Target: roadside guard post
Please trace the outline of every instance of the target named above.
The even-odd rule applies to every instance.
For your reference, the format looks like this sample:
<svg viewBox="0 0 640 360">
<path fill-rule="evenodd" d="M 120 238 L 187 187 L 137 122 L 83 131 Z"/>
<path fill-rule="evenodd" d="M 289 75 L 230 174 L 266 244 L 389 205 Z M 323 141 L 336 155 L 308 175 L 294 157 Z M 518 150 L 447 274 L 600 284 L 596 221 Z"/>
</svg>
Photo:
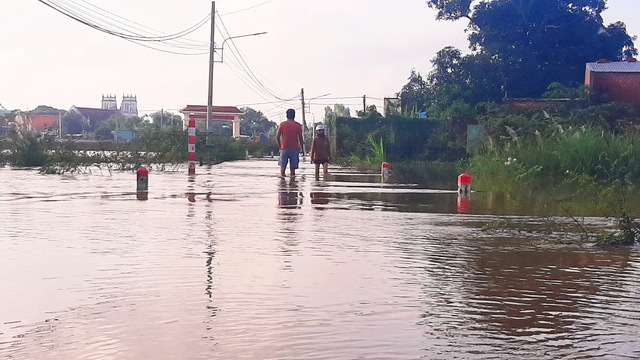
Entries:
<svg viewBox="0 0 640 360">
<path fill-rule="evenodd" d="M 463 173 L 458 176 L 458 193 L 461 194 L 471 194 L 471 177 L 469 174 Z"/>
<path fill-rule="evenodd" d="M 188 175 L 195 175 L 196 157 L 195 151 L 196 147 L 196 129 L 195 118 L 193 114 L 190 114 L 188 121 Z"/>
<path fill-rule="evenodd" d="M 136 180 L 137 200 L 147 200 L 148 196 L 148 176 L 149 172 L 147 168 L 140 166 L 136 172 Z"/>
<path fill-rule="evenodd" d="M 381 165 L 381 179 L 383 183 L 388 181 L 390 172 L 390 167 L 389 163 L 385 162 L 384 161 Z"/>
</svg>

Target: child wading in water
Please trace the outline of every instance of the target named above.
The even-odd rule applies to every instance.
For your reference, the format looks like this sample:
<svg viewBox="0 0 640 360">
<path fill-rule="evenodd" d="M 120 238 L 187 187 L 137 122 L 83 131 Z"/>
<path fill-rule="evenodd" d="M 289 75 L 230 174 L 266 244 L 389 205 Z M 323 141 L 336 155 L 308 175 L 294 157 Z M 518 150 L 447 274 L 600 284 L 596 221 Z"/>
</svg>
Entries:
<svg viewBox="0 0 640 360">
<path fill-rule="evenodd" d="M 315 164 L 315 180 L 319 180 L 319 168 L 322 163 L 323 166 L 323 179 L 326 180 L 328 173 L 328 163 L 331 159 L 330 146 L 328 138 L 325 135 L 325 129 L 324 125 L 317 125 L 316 128 L 316 136 L 313 141 L 310 155 L 312 164 Z"/>
</svg>

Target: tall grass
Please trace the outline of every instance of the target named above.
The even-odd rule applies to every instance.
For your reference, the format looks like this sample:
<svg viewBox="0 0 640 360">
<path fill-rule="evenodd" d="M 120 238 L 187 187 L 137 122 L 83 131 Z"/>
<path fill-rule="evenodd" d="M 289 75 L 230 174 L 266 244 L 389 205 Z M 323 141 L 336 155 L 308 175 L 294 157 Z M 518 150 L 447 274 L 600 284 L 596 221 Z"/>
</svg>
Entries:
<svg viewBox="0 0 640 360">
<path fill-rule="evenodd" d="M 639 240 L 640 234 L 640 227 L 635 221 L 636 214 L 632 213 L 638 198 L 636 190 L 640 180 L 640 139 L 632 134 L 618 135 L 592 128 L 581 128 L 568 131 L 563 131 L 550 136 L 538 136 L 507 143 L 472 158 L 470 164 L 470 170 L 481 180 L 476 182 L 484 190 L 520 191 L 538 189 L 541 196 L 547 197 L 561 206 L 568 216 L 579 222 L 575 216 L 575 210 L 564 204 L 567 199 L 585 198 L 596 204 L 604 215 L 617 219 L 618 231 L 602 237 L 598 242 L 607 245 L 630 245 Z M 554 195 L 563 191 L 568 195 L 557 200 Z M 550 191 L 550 186 L 557 186 L 554 192 Z"/>
<path fill-rule="evenodd" d="M 384 143 L 381 137 L 377 142 L 373 134 L 367 135 L 367 140 L 371 148 L 370 149 L 372 155 L 366 155 L 366 162 L 371 166 L 380 164 L 386 161 L 386 157 Z"/>
<path fill-rule="evenodd" d="M 592 128 L 581 128 L 546 137 L 537 137 L 508 143 L 502 146 L 473 157 L 470 164 L 472 171 L 476 174 L 497 177 L 505 176 L 518 178 L 522 180 L 535 180 L 543 177 L 563 180 L 580 177 L 587 177 L 599 182 L 617 182 L 623 184 L 639 183 L 640 174 L 640 140 L 637 136 L 627 135 L 618 136 Z"/>
</svg>

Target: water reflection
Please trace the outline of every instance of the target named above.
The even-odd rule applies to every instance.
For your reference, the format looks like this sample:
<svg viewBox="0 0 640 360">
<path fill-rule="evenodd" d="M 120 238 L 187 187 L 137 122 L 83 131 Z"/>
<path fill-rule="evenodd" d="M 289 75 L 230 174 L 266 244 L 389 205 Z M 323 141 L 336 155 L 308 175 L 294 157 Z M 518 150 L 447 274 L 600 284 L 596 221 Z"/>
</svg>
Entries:
<svg viewBox="0 0 640 360">
<path fill-rule="evenodd" d="M 289 179 L 281 178 L 279 183 L 278 194 L 278 205 L 280 208 L 299 209 L 302 204 L 302 200 L 303 198 L 302 194 L 299 190 L 298 182 L 293 178 Z"/>
<path fill-rule="evenodd" d="M 79 173 L 72 182 L 27 171 L 0 171 L 0 218 L 5 226 L 0 226 L 0 285 L 0 358 L 25 359 L 239 359 L 357 359 L 463 359 L 640 358 L 636 334 L 640 324 L 640 257 L 637 249 L 598 250 L 588 247 L 568 247 L 555 241 L 566 234 L 484 233 L 474 225 L 510 217 L 477 215 L 492 205 L 497 213 L 509 211 L 507 198 L 495 197 L 485 202 L 486 194 L 473 193 L 472 216 L 460 216 L 457 193 L 399 185 L 349 181 L 344 174 L 331 181 L 306 181 L 303 166 L 297 182 L 275 177 L 273 160 L 222 163 L 185 182 L 186 174 L 154 173 L 153 192 L 146 202 L 134 201 L 130 173 L 104 177 Z M 516 219 L 532 222 L 540 218 L 527 216 Z"/>
<path fill-rule="evenodd" d="M 280 223 L 278 232 L 279 236 L 279 248 L 284 256 L 283 261 L 284 261 L 283 270 L 291 271 L 293 262 L 291 256 L 296 253 L 296 249 L 300 243 L 299 234 L 302 230 L 299 223 L 302 217 L 303 195 L 300 188 L 300 182 L 292 178 L 289 179 L 281 178 L 278 185 L 278 209 L 277 218 Z"/>
<path fill-rule="evenodd" d="M 457 209 L 458 213 L 463 214 L 469 214 L 471 211 L 471 194 L 467 193 L 462 193 L 464 194 L 458 194 L 457 203 Z"/>
<path fill-rule="evenodd" d="M 317 205 L 324 205 L 329 204 L 330 200 L 330 194 L 325 192 L 315 191 L 316 192 L 311 192 L 310 195 L 311 203 Z M 318 209 L 322 209 L 324 207 L 315 207 Z"/>
</svg>

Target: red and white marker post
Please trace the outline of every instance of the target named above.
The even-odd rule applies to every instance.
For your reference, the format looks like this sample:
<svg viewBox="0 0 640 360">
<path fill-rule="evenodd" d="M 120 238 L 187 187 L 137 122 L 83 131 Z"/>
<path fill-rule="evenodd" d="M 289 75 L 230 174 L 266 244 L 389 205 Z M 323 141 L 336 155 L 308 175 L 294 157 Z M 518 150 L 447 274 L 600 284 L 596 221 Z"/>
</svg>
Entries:
<svg viewBox="0 0 640 360">
<path fill-rule="evenodd" d="M 383 162 L 381 165 L 381 179 L 383 183 L 388 182 L 389 177 L 390 173 L 390 164 L 386 162 Z"/>
<path fill-rule="evenodd" d="M 196 149 L 196 123 L 194 115 L 190 113 L 188 121 L 188 175 L 195 175 L 196 157 L 195 151 Z"/>
<path fill-rule="evenodd" d="M 471 177 L 469 174 L 463 173 L 458 176 L 458 193 L 461 194 L 470 194 L 471 192 Z"/>
</svg>

